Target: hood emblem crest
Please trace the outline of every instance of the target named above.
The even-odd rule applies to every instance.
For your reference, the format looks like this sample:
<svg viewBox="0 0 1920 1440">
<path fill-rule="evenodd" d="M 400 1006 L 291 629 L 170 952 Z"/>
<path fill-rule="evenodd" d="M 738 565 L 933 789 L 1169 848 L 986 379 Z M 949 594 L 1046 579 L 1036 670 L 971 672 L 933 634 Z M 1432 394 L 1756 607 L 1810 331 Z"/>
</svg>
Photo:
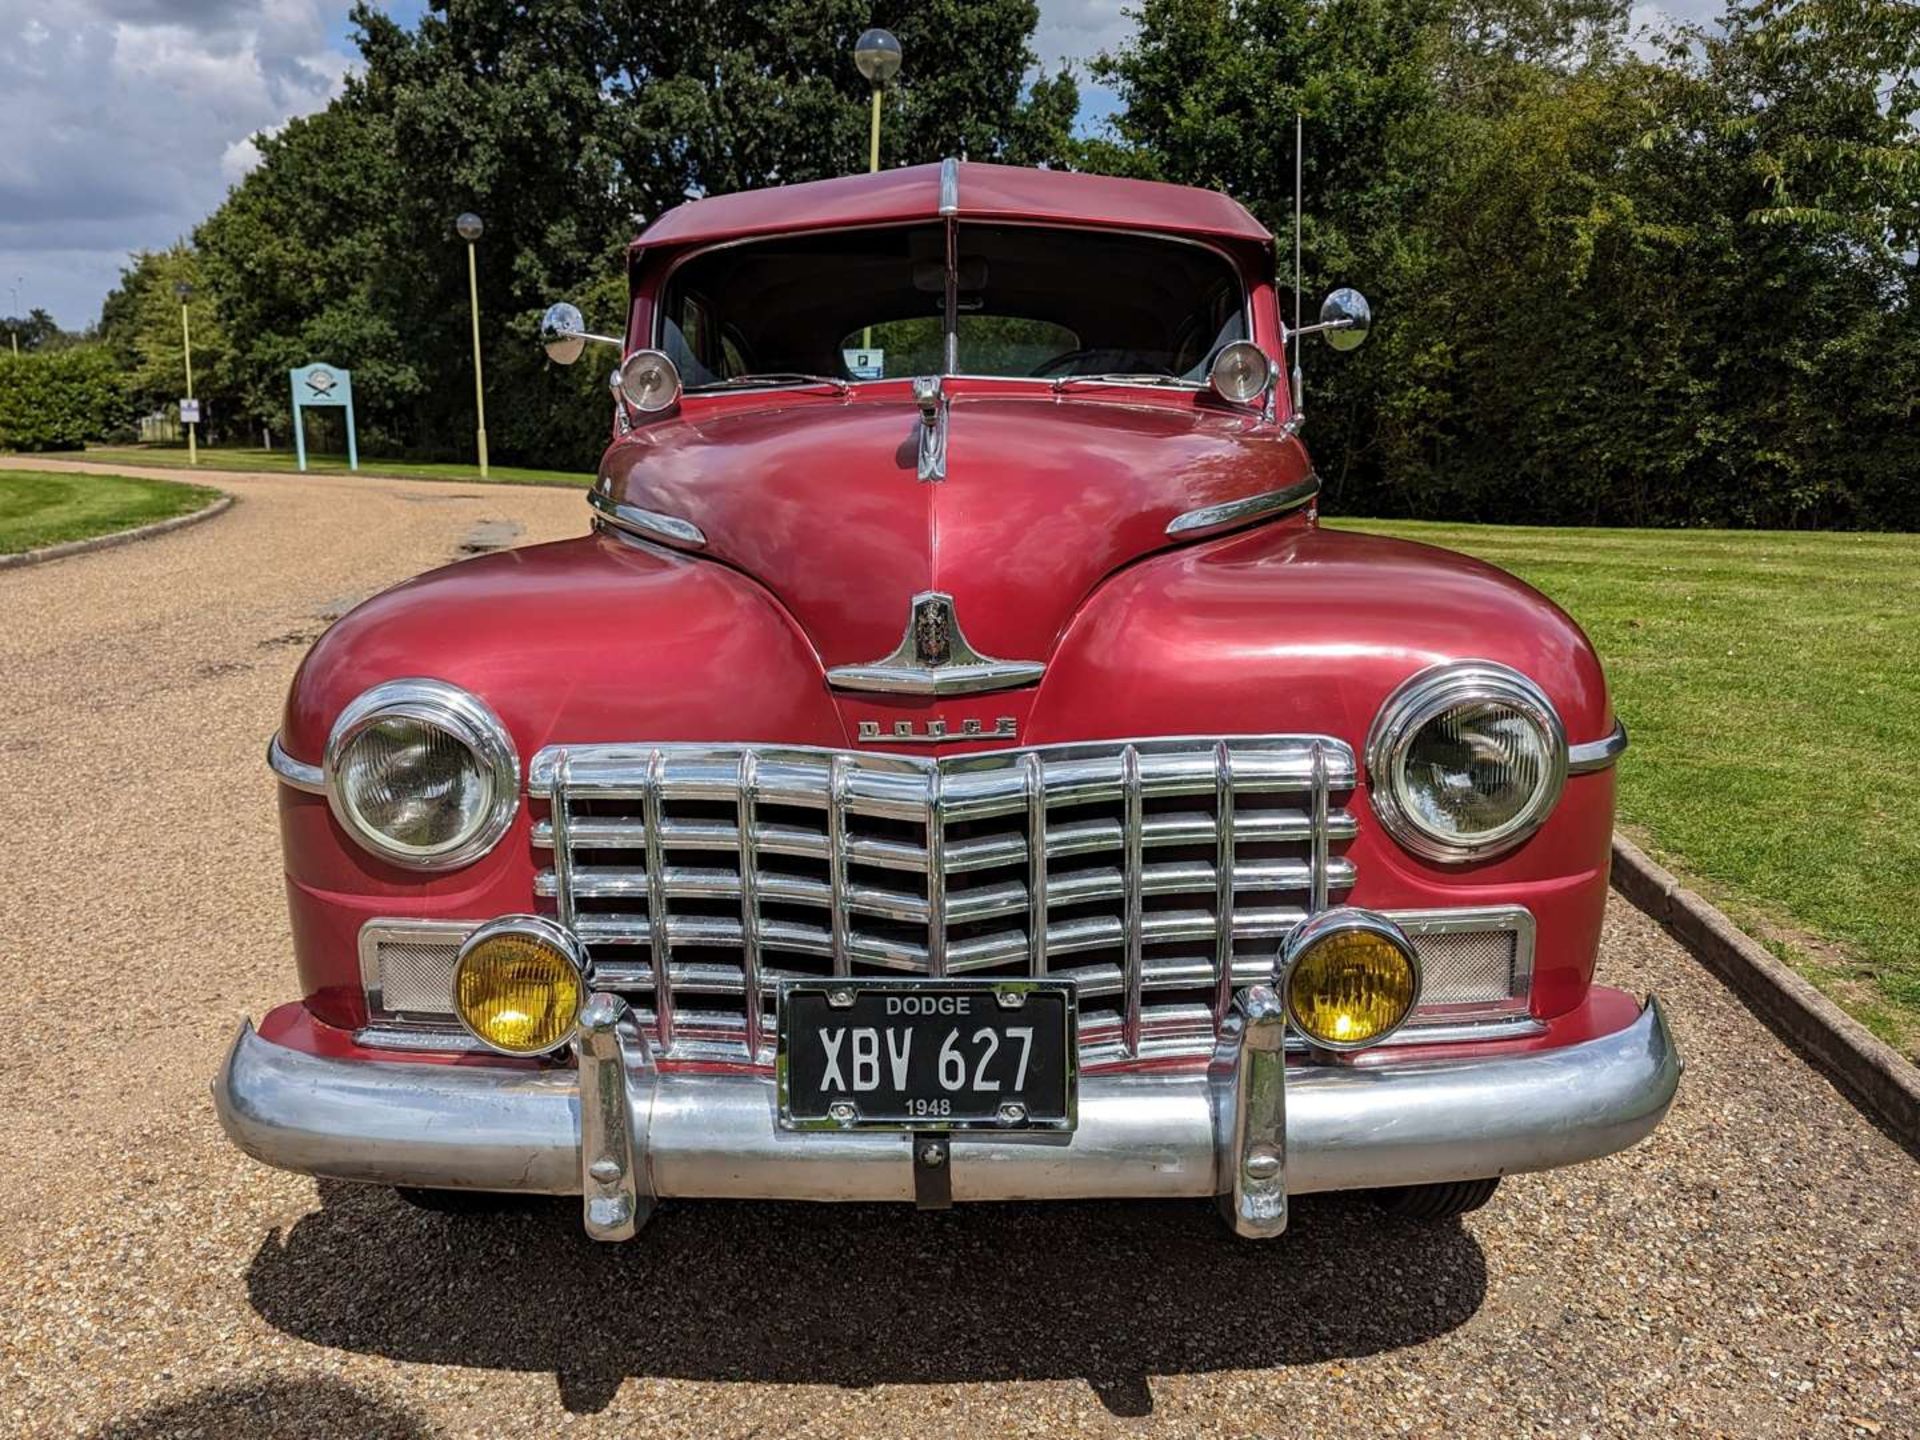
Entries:
<svg viewBox="0 0 1920 1440">
<path fill-rule="evenodd" d="M 827 680 L 834 689 L 883 693 L 937 695 L 977 693 L 1012 688 L 1036 682 L 1044 675 L 1045 665 L 1040 661 L 1001 660 L 979 654 L 968 642 L 959 626 L 951 594 L 929 590 L 913 596 L 902 641 L 893 653 L 875 662 L 834 667 L 828 671 Z"/>
<path fill-rule="evenodd" d="M 920 666 L 935 667 L 948 663 L 951 652 L 951 638 L 955 623 L 951 599 L 945 595 L 929 594 L 918 597 L 914 603 L 912 628 L 917 660 Z"/>
</svg>

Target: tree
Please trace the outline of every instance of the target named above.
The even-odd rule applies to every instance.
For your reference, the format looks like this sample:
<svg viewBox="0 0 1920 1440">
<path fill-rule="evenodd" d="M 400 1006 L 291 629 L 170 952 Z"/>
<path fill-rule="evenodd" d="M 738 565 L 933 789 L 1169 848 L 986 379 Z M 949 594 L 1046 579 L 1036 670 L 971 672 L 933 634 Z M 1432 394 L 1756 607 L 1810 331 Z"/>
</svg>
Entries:
<svg viewBox="0 0 1920 1440">
<path fill-rule="evenodd" d="M 1650 60 L 1627 49 L 1623 8 L 1612 0 L 1148 0 L 1135 43 L 1099 65 L 1127 102 L 1112 143 L 1088 149 L 1094 161 L 1237 191 L 1276 230 L 1288 224 L 1292 111 L 1307 114 L 1307 295 L 1350 280 L 1376 299 L 1375 341 L 1354 357 L 1308 361 L 1309 434 L 1334 503 L 1350 513 L 1642 523 L 1920 525 L 1913 475 L 1920 466 L 1920 317 L 1915 314 L 1920 8 L 1894 0 L 1740 0 L 1717 31 L 1681 30 Z"/>
<path fill-rule="evenodd" d="M 191 333 L 195 396 L 203 400 L 210 430 L 234 426 L 240 419 L 236 393 L 225 381 L 231 350 L 216 297 L 209 288 L 198 255 L 183 241 L 165 250 L 138 252 L 122 273 L 121 282 L 103 303 L 99 335 L 110 352 L 122 358 L 125 394 L 144 414 L 165 410 L 185 394 L 186 358 L 178 285 L 191 289 L 186 305 Z"/>
<path fill-rule="evenodd" d="M 24 317 L 12 316 L 0 318 L 0 334 L 7 337 L 5 348 L 10 352 L 16 347 L 22 354 L 74 343 L 79 338 L 64 331 L 46 310 L 36 307 Z"/>
<path fill-rule="evenodd" d="M 744 0 L 688 6 L 635 6 L 627 0 L 441 0 L 411 29 L 364 4 L 352 12 L 365 65 L 328 109 L 257 141 L 262 161 L 196 234 L 205 269 L 237 344 L 223 378 L 252 414 L 284 424 L 286 368 L 320 358 L 352 369 L 368 446 L 461 456 L 472 453 L 471 353 L 465 259 L 450 222 L 462 210 L 479 212 L 487 227 L 476 251 L 488 383 L 490 447 L 498 459 L 591 465 L 605 442 L 609 415 L 601 374 L 549 366 L 534 341 L 538 314 L 551 299 L 571 297 L 600 325 L 617 325 L 625 311 L 624 247 L 644 222 L 687 197 L 864 169 L 867 117 L 865 84 L 848 59 L 855 36 L 872 22 L 896 29 L 910 58 L 888 95 L 883 164 L 961 153 L 1031 162 L 1064 158 L 1078 95 L 1064 74 L 1021 94 L 1037 7 L 1029 0 L 870 5 L 850 1 Z"/>
</svg>

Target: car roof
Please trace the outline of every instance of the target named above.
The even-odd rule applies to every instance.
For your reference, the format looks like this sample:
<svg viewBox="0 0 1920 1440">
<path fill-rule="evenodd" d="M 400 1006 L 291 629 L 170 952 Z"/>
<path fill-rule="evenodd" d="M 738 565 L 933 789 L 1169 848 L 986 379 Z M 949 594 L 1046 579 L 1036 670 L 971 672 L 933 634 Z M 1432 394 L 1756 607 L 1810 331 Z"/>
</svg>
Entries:
<svg viewBox="0 0 1920 1440">
<path fill-rule="evenodd" d="M 1271 234 L 1236 200 L 1215 191 L 1160 182 L 953 160 L 695 199 L 664 213 L 633 242 L 636 249 L 714 242 L 753 236 L 931 220 L 953 213 L 963 219 L 1087 225 L 1211 237 L 1271 244 Z"/>
</svg>

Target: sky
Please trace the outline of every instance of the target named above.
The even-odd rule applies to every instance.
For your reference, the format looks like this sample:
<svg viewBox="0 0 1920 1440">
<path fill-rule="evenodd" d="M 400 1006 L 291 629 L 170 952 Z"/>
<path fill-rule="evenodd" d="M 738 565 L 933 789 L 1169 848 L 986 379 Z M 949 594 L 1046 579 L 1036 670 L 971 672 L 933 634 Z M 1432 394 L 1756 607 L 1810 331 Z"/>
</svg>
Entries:
<svg viewBox="0 0 1920 1440">
<path fill-rule="evenodd" d="M 43 307 L 67 329 L 91 324 L 132 250 L 165 247 L 189 233 L 256 160 L 250 137 L 326 105 L 356 62 L 346 20 L 350 0 L 0 0 L 0 316 Z M 1040 0 L 1041 18 L 1033 44 L 1045 68 L 1085 59 L 1122 42 L 1132 28 L 1120 0 Z M 1082 73 L 1082 127 L 1095 127 L 1116 108 L 1113 94 L 1087 84 Z M 1682 19 L 1705 19 L 1718 12 L 1722 0 L 1660 0 L 1661 9 Z M 425 0 L 385 0 L 381 7 L 405 22 L 417 17 Z M 1660 18 L 1649 2 L 1635 9 L 1636 21 Z"/>
</svg>

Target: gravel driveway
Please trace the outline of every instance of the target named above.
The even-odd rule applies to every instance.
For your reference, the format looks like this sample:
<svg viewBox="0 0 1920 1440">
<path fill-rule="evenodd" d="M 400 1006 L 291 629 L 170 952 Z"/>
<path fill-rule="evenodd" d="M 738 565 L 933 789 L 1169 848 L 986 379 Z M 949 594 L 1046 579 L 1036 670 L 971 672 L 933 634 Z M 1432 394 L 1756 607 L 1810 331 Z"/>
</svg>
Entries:
<svg viewBox="0 0 1920 1440">
<path fill-rule="evenodd" d="M 217 476 L 240 503 L 212 523 L 130 547 L 0 575 L 0 1417 L 0 1432 L 117 1436 L 740 1435 L 1491 1434 L 1915 1435 L 1920 1432 L 1920 1169 L 1635 911 L 1613 906 L 1602 975 L 1664 996 L 1690 1068 L 1668 1124 L 1636 1151 L 1576 1170 L 1510 1180 L 1487 1210 L 1438 1229 L 1400 1225 L 1339 1197 L 1306 1198 L 1281 1242 L 1234 1243 L 1204 1204 L 998 1206 L 927 1215 L 865 1207 L 670 1205 L 633 1245 L 604 1249 L 581 1238 L 574 1204 L 535 1204 L 505 1219 L 452 1220 L 411 1211 L 390 1194 L 268 1171 L 231 1149 L 216 1126 L 206 1088 L 237 1018 L 288 997 L 292 983 L 266 747 L 293 666 L 330 617 L 376 589 L 470 549 L 581 533 L 586 511 L 577 493 L 358 479 Z"/>
</svg>

